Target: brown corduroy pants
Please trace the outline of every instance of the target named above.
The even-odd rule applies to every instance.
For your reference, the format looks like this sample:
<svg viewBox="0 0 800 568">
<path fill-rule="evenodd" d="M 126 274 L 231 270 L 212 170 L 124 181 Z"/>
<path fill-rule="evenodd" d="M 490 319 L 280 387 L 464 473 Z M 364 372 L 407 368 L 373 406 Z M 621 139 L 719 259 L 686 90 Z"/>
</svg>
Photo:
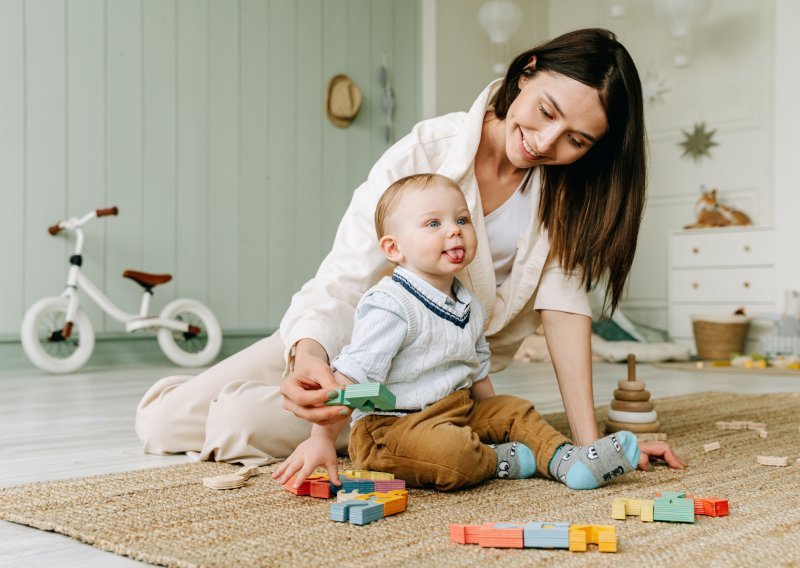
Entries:
<svg viewBox="0 0 800 568">
<path fill-rule="evenodd" d="M 535 411 L 532 402 L 516 397 L 503 395 L 477 401 L 472 399 L 468 389 L 462 389 L 421 411 L 404 416 L 369 415 L 357 421 L 353 427 L 349 444 L 350 457 L 358 468 L 392 473 L 412 487 L 423 487 L 446 491 L 471 486 L 496 475 L 497 453 L 486 444 L 520 441 L 532 450 L 539 473 L 549 477 L 548 466 L 558 447 L 570 441 L 553 428 Z"/>
</svg>

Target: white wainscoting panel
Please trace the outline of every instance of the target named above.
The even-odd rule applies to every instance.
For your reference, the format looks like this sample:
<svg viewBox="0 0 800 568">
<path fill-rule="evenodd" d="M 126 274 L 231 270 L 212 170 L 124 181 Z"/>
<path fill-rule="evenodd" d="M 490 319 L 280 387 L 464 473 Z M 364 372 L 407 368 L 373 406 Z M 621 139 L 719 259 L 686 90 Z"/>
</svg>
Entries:
<svg viewBox="0 0 800 568">
<path fill-rule="evenodd" d="M 58 220 L 104 206 L 118 205 L 121 214 L 86 225 L 84 272 L 123 309 L 135 312 L 142 291 L 120 275 L 126 268 L 173 274 L 175 281 L 157 289 L 151 311 L 155 312 L 177 296 L 194 297 L 210 305 L 227 331 L 276 329 L 293 293 L 312 275 L 331 244 L 339 220 L 355 190 L 386 147 L 378 70 L 385 54 L 396 99 L 395 139 L 402 138 L 421 117 L 420 1 L 410 0 L 0 0 L 0 161 L 0 266 L 0 339 L 17 339 L 24 310 L 39 298 L 62 292 L 72 240 L 65 236 L 51 237 L 45 229 Z M 328 122 L 323 106 L 329 79 L 346 72 L 363 90 L 362 110 L 349 128 L 340 129 Z M 119 333 L 123 327 L 90 304 L 83 305 L 99 333 Z"/>
</svg>

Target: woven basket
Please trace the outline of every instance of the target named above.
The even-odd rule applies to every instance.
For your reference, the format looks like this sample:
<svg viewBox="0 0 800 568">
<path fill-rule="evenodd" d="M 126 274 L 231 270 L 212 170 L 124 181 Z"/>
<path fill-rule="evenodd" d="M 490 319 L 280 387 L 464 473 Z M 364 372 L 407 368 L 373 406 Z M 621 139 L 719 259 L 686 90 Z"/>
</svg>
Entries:
<svg viewBox="0 0 800 568">
<path fill-rule="evenodd" d="M 750 323 L 749 317 L 744 316 L 731 316 L 727 317 L 711 316 L 692 316 L 693 329 L 698 356 L 703 359 L 729 359 L 733 353 L 743 353 Z"/>
</svg>

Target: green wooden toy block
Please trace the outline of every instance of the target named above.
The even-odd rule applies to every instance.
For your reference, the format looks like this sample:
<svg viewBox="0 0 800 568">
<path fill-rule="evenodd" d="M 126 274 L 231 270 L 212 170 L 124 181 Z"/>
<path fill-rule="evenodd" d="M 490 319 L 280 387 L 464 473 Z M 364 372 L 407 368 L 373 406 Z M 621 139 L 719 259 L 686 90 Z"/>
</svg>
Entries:
<svg viewBox="0 0 800 568">
<path fill-rule="evenodd" d="M 694 500 L 692 499 L 673 497 L 657 497 L 654 501 L 653 519 L 656 521 L 661 521 L 691 523 L 695 523 L 694 506 Z"/>
<path fill-rule="evenodd" d="M 376 410 L 394 410 L 396 399 L 393 393 L 381 383 L 374 383 L 369 383 L 348 385 L 343 389 L 338 391 L 338 396 L 325 404 L 330 405 L 341 405 L 360 410 L 364 412 L 370 412 Z"/>
</svg>

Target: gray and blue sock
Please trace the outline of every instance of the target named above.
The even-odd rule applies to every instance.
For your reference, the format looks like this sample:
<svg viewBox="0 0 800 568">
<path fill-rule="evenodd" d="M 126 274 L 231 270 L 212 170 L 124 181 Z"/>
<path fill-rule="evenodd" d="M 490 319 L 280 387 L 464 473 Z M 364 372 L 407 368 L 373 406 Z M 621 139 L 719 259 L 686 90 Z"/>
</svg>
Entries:
<svg viewBox="0 0 800 568">
<path fill-rule="evenodd" d="M 626 431 L 621 431 L 599 440 L 589 446 L 575 446 L 571 444 L 565 444 L 558 448 L 548 467 L 552 476 L 571 488 L 579 490 L 596 488 L 636 468 L 640 454 L 636 435 Z"/>
<path fill-rule="evenodd" d="M 530 448 L 519 442 L 511 442 L 502 444 L 490 444 L 497 454 L 497 464 L 496 477 L 503 479 L 520 479 L 532 477 L 536 471 L 536 462 L 533 454 Z"/>
</svg>

